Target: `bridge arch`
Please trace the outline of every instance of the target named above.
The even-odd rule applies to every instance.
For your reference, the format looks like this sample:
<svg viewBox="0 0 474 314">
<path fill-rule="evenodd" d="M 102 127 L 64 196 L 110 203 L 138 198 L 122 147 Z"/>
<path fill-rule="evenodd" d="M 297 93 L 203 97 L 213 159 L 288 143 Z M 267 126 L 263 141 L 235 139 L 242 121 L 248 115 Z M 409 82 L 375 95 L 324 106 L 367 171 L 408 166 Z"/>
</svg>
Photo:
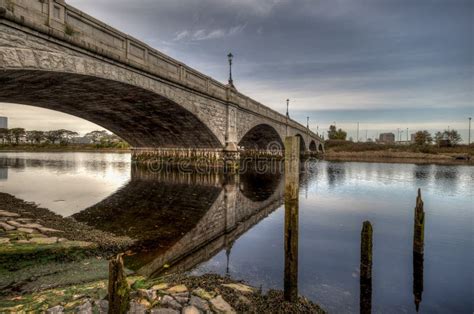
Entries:
<svg viewBox="0 0 474 314">
<path fill-rule="evenodd" d="M 238 145 L 242 147 L 245 150 L 283 150 L 284 146 L 283 142 L 279 134 L 275 129 L 275 128 L 267 124 L 258 124 L 252 128 L 243 136 Z"/>
<path fill-rule="evenodd" d="M 0 101 L 35 106 L 62 112 L 88 120 L 109 130 L 122 138 L 134 147 L 175 147 L 198 148 L 221 148 L 222 144 L 218 137 L 201 119 L 184 107 L 169 99 L 154 92 L 129 84 L 95 76 L 63 72 L 28 70 L 3 70 L 0 74 Z"/>
<path fill-rule="evenodd" d="M 313 152 L 314 152 L 318 151 L 318 148 L 316 143 L 315 140 L 312 140 L 309 146 L 309 150 Z"/>
<path fill-rule="evenodd" d="M 324 151 L 323 145 L 320 143 L 319 142 L 318 148 L 318 152 L 319 152 L 323 153 Z"/>
</svg>

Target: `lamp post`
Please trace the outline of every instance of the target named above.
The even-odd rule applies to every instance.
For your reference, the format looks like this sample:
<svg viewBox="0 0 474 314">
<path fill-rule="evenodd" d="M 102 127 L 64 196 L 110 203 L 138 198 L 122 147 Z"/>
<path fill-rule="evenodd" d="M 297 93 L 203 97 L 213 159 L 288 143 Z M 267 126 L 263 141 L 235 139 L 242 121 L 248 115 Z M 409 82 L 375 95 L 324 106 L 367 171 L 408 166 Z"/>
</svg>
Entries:
<svg viewBox="0 0 474 314">
<path fill-rule="evenodd" d="M 287 104 L 286 117 L 289 118 L 289 101 L 291 100 L 288 99 L 286 100 Z"/>
<path fill-rule="evenodd" d="M 307 128 L 309 131 L 309 116 L 307 116 Z"/>
<path fill-rule="evenodd" d="M 357 122 L 357 141 L 355 142 L 359 142 L 359 122 Z"/>
<path fill-rule="evenodd" d="M 468 136 L 468 146 L 470 145 L 471 139 L 471 119 L 473 118 L 469 117 L 468 119 L 469 121 Z"/>
<path fill-rule="evenodd" d="M 234 83 L 233 85 L 232 72 L 232 67 L 233 55 L 234 54 L 230 53 L 226 56 L 228 57 L 229 67 L 229 78 L 228 85 L 233 88 L 235 88 Z"/>
</svg>

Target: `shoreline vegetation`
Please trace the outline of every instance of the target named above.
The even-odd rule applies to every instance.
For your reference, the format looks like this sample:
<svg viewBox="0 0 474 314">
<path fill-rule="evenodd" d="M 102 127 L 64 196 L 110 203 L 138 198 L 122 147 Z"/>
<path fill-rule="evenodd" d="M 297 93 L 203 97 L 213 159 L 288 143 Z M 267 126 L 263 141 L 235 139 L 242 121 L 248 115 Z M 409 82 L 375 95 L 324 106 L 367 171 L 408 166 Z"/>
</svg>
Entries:
<svg viewBox="0 0 474 314">
<path fill-rule="evenodd" d="M 452 147 L 439 147 L 435 145 L 419 145 L 413 144 L 409 145 L 391 144 L 383 144 L 345 141 L 339 140 L 326 141 L 324 159 L 330 161 L 345 161 L 368 162 L 403 163 L 428 164 L 474 165 L 474 145 L 459 145 Z"/>
<path fill-rule="evenodd" d="M 109 260 L 133 244 L 133 239 L 126 237 L 119 237 L 93 228 L 68 217 L 63 217 L 33 203 L 24 201 L 9 194 L 0 192 L 0 302 L 0 313 L 34 312 L 61 313 L 107 313 L 109 305 L 108 296 Z M 145 278 L 125 268 L 125 273 L 129 295 L 129 310 L 133 313 L 252 313 L 326 313 L 317 305 L 301 295 L 295 303 L 284 302 L 283 291 L 271 290 L 264 292 L 235 279 L 212 274 L 193 276 L 188 273 L 164 275 L 156 278 Z"/>
</svg>

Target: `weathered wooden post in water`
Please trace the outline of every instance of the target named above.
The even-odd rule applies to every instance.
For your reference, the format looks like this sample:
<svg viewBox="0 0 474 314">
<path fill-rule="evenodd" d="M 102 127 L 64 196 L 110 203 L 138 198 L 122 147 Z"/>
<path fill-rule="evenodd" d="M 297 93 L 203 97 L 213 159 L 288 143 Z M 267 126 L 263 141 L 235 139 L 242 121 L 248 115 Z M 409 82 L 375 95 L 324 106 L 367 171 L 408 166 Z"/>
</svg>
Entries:
<svg viewBox="0 0 474 314">
<path fill-rule="evenodd" d="M 363 314 L 367 313 L 371 313 L 372 282 L 372 260 L 373 238 L 373 231 L 371 223 L 368 221 L 364 221 L 361 233 L 361 242 L 360 265 L 360 313 Z"/>
<path fill-rule="evenodd" d="M 422 300 L 423 286 L 423 275 L 424 253 L 424 229 L 425 219 L 424 204 L 421 197 L 421 191 L 422 190 L 418 189 L 418 193 L 416 201 L 416 206 L 414 210 L 414 228 L 413 251 L 413 288 L 414 300 L 417 313 L 419 310 L 419 306 Z"/>
<path fill-rule="evenodd" d="M 128 312 L 130 299 L 130 288 L 127 281 L 122 258 L 122 254 L 118 254 L 116 257 L 112 258 L 109 262 L 109 274 L 108 293 L 109 305 L 108 314 L 124 314 Z"/>
<path fill-rule="evenodd" d="M 292 302 L 296 302 L 298 298 L 298 289 L 297 285 L 298 275 L 298 219 L 299 215 L 298 210 L 299 178 L 300 139 L 297 137 L 286 137 L 285 142 L 285 240 L 284 238 L 285 258 L 284 285 L 284 296 L 286 301 Z"/>
</svg>

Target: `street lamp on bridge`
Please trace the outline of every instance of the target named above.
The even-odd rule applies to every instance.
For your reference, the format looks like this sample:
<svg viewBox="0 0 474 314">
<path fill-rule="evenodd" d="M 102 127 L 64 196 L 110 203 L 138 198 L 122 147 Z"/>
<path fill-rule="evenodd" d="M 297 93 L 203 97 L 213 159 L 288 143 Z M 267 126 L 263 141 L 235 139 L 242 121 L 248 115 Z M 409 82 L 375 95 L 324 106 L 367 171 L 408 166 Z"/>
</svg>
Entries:
<svg viewBox="0 0 474 314">
<path fill-rule="evenodd" d="M 229 79 L 228 84 L 230 87 L 235 89 L 235 87 L 233 83 L 232 74 L 232 65 L 233 57 L 234 57 L 232 53 L 230 53 L 226 56 L 228 57 L 229 67 Z"/>
<path fill-rule="evenodd" d="M 468 146 L 470 145 L 471 141 L 471 122 L 472 118 L 470 117 L 468 118 L 469 122 L 468 135 Z"/>
<path fill-rule="evenodd" d="M 286 100 L 287 104 L 286 117 L 289 118 L 289 101 L 291 100 L 288 99 Z"/>
</svg>

